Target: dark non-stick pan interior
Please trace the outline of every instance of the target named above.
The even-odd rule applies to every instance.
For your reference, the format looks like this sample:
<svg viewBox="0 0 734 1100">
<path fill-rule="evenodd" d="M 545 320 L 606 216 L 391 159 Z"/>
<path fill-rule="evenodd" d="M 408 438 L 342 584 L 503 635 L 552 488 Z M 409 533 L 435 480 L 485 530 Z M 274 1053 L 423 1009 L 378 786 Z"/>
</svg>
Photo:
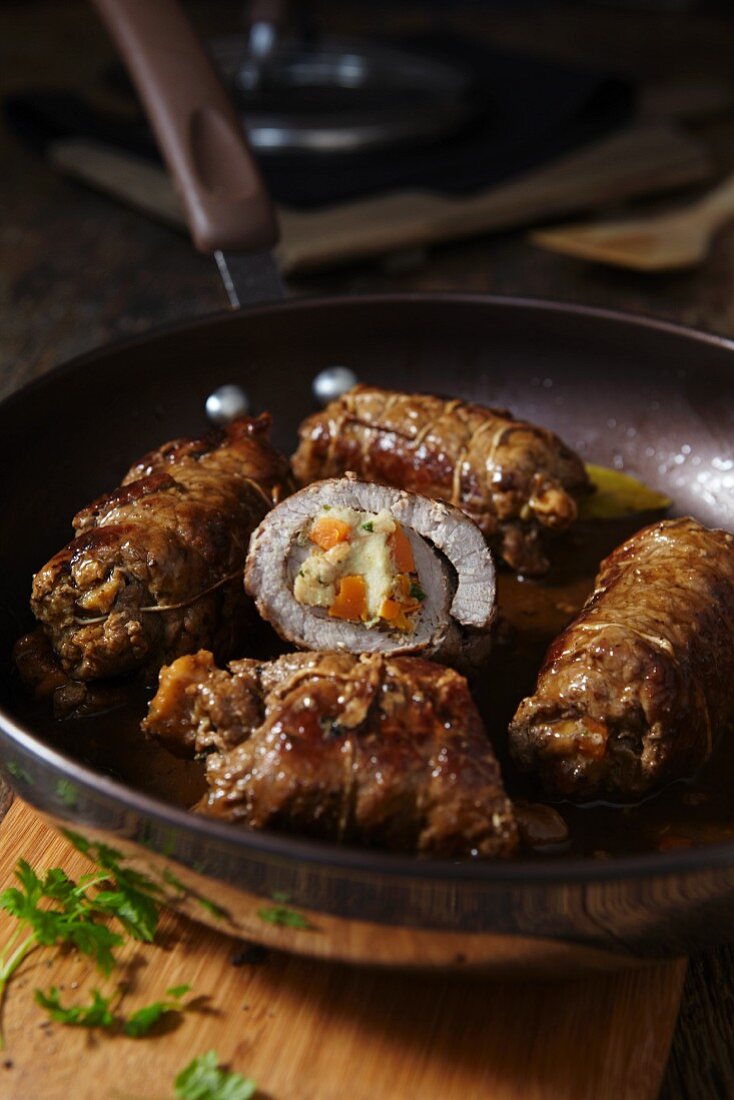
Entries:
<svg viewBox="0 0 734 1100">
<path fill-rule="evenodd" d="M 209 391 L 224 383 L 235 382 L 245 387 L 255 412 L 272 412 L 275 442 L 290 452 L 299 421 L 314 408 L 312 377 L 327 366 L 346 365 L 363 381 L 409 390 L 441 392 L 504 407 L 555 430 L 588 461 L 625 469 L 673 498 L 675 512 L 692 513 L 706 523 L 734 529 L 734 348 L 728 342 L 660 324 L 576 308 L 514 300 L 437 295 L 294 301 L 201 321 L 104 349 L 52 373 L 0 405 L 0 460 L 2 464 L 2 548 L 0 645 L 5 656 L 0 688 L 0 703 L 12 712 L 16 696 L 9 656 L 14 641 L 29 624 L 28 597 L 32 573 L 70 537 L 70 518 L 79 507 L 116 483 L 135 457 L 168 438 L 205 429 L 204 401 Z M 700 922 L 689 904 L 664 950 L 681 949 L 687 936 L 695 940 L 714 907 L 731 921 L 732 875 L 721 873 L 719 893 L 700 906 Z M 681 857 L 649 855 L 649 873 L 666 875 Z M 296 839 L 282 838 L 283 851 L 302 861 L 308 851 Z M 685 853 L 683 864 L 692 870 L 706 864 L 706 849 Z M 472 873 L 487 882 L 503 877 L 503 870 L 487 864 Z M 248 849 L 248 833 L 232 831 L 232 845 Z M 525 914 L 524 932 L 533 932 L 533 920 Z M 560 885 L 565 871 L 559 863 L 554 874 Z M 716 863 L 733 864 L 719 849 Z M 503 930 L 512 929 L 516 918 L 505 918 Z M 638 859 L 634 876 L 645 871 Z M 599 871 L 589 864 L 590 881 Z"/>
<path fill-rule="evenodd" d="M 700 337 L 654 322 L 635 322 L 579 309 L 458 296 L 395 296 L 312 302 L 306 299 L 197 323 L 105 349 L 42 379 L 6 403 L 0 412 L 3 504 L 2 643 L 6 649 L 25 614 L 30 574 L 69 538 L 71 517 L 79 506 L 116 483 L 133 459 L 167 438 L 205 429 L 205 395 L 225 381 L 244 385 L 256 411 L 271 410 L 276 444 L 291 450 L 299 421 L 315 407 L 310 385 L 317 371 L 336 364 L 352 367 L 360 380 L 398 388 L 439 392 L 492 403 L 553 428 L 588 460 L 629 470 L 672 497 L 677 512 L 691 512 L 707 524 L 734 526 L 734 353 L 727 341 Z"/>
</svg>

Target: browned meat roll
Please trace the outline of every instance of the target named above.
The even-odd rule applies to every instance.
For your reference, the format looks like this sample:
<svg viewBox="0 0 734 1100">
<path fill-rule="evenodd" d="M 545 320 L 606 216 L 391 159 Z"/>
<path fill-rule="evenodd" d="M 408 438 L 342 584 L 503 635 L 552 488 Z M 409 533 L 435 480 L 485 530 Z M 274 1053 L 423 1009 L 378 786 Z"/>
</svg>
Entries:
<svg viewBox="0 0 734 1100">
<path fill-rule="evenodd" d="M 421 653 L 460 667 L 477 666 L 489 652 L 490 627 L 495 611 L 495 572 L 490 553 L 479 529 L 464 513 L 450 505 L 396 489 L 347 477 L 315 483 L 287 498 L 263 519 L 252 537 L 246 565 L 246 587 L 262 615 L 287 640 L 304 649 Z"/>
<path fill-rule="evenodd" d="M 159 689 L 143 728 L 183 754 L 217 748 L 207 761 L 208 794 L 202 812 L 255 828 L 265 827 L 344 842 L 450 857 L 498 857 L 512 855 L 518 842 L 512 807 L 503 790 L 499 767 L 464 679 L 456 673 L 419 658 L 302 652 L 262 664 L 252 660 L 233 661 L 227 670 L 216 668 L 210 652 L 181 658 L 161 671 Z"/>
<path fill-rule="evenodd" d="M 623 799 L 636 798 L 665 781 L 690 775 L 709 757 L 715 738 L 734 718 L 734 536 L 721 530 L 709 530 L 689 517 L 660 522 L 644 529 L 614 551 L 601 565 L 594 591 L 578 617 L 551 645 L 540 673 L 535 694 L 522 702 L 510 727 L 510 751 L 521 769 L 538 773 L 549 792 L 584 799 L 606 796 Z"/>
<path fill-rule="evenodd" d="M 250 534 L 287 482 L 287 462 L 267 441 L 270 419 L 266 415 L 256 419 L 242 419 L 201 439 L 178 439 L 144 457 L 128 473 L 119 488 L 80 511 L 73 522 L 77 537 L 40 569 L 33 582 L 31 605 L 65 673 L 83 681 L 115 676 L 139 668 L 157 670 L 164 661 L 206 645 L 227 656 L 240 632 L 246 601 L 242 588 L 242 572 Z"/>
<path fill-rule="evenodd" d="M 299 446 L 292 460 L 294 473 L 301 485 L 352 471 L 365 480 L 375 481 L 450 502 L 471 517 L 511 568 L 527 575 L 541 575 L 549 566 L 541 535 L 545 532 L 566 530 L 577 517 L 576 497 L 591 487 L 582 461 L 558 437 L 549 431 L 515 419 L 508 412 L 428 395 L 398 393 L 360 385 L 301 424 Z"/>
</svg>

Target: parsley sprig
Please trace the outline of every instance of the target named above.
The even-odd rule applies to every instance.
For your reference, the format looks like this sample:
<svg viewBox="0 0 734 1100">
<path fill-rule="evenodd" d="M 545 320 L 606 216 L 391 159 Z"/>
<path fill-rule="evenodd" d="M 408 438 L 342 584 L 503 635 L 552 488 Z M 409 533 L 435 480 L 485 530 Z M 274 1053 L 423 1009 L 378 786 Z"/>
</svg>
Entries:
<svg viewBox="0 0 734 1100">
<path fill-rule="evenodd" d="M 109 926 L 110 919 L 115 920 L 130 937 L 147 943 L 153 940 L 158 923 L 160 888 L 146 876 L 122 865 L 124 857 L 119 851 L 104 844 L 94 844 L 75 833 L 67 832 L 66 836 L 78 849 L 97 865 L 96 869 L 75 881 L 60 868 L 50 868 L 41 878 L 24 859 L 16 864 L 15 875 L 18 885 L 6 889 L 0 896 L 0 908 L 16 918 L 19 923 L 0 955 L 0 1018 L 2 1013 L 8 982 L 31 952 L 42 946 L 69 946 L 90 958 L 101 973 L 107 977 L 116 964 L 114 950 L 124 943 L 124 936 Z M 0 1049 L 4 1048 L 4 1038 L 0 1029 Z M 101 1006 L 92 1011 L 102 1012 Z"/>
<path fill-rule="evenodd" d="M 211 1050 L 192 1060 L 175 1078 L 174 1085 L 177 1100 L 249 1100 L 256 1093 L 256 1085 L 254 1081 L 236 1072 L 228 1071 L 220 1067 L 217 1051 Z"/>
<path fill-rule="evenodd" d="M 46 995 L 39 988 L 35 992 L 35 999 L 39 1006 L 45 1009 L 54 1020 L 65 1025 L 93 1028 L 113 1029 L 115 1022 L 115 1018 L 110 1007 L 111 998 L 106 998 L 96 989 L 92 990 L 92 997 L 90 1005 L 77 1005 L 65 1007 L 61 1004 L 59 990 L 53 985 Z"/>
<path fill-rule="evenodd" d="M 186 1005 L 182 1003 L 182 999 L 191 989 L 190 984 L 183 984 L 166 989 L 166 998 L 152 1003 L 132 1013 L 123 1024 L 123 1030 L 125 1035 L 132 1038 L 139 1038 L 145 1036 L 164 1016 L 185 1010 Z"/>
<path fill-rule="evenodd" d="M 97 989 L 92 990 L 91 1001 L 88 1005 L 63 1006 L 59 991 L 54 985 L 47 994 L 39 990 L 34 991 L 36 1002 L 49 1013 L 52 1019 L 65 1025 L 89 1028 L 98 1028 L 122 1033 L 131 1038 L 143 1038 L 166 1015 L 183 1012 L 187 1006 L 181 1000 L 191 989 L 188 983 L 166 989 L 166 998 L 154 1002 L 135 1011 L 127 1018 L 113 1010 L 113 1003 L 119 992 L 107 998 Z"/>
<path fill-rule="evenodd" d="M 290 899 L 290 895 L 281 892 L 277 892 L 272 895 L 275 905 L 262 907 L 257 910 L 258 916 L 263 920 L 274 925 L 305 929 L 312 929 L 312 924 L 305 915 L 291 908 L 286 904 Z"/>
</svg>

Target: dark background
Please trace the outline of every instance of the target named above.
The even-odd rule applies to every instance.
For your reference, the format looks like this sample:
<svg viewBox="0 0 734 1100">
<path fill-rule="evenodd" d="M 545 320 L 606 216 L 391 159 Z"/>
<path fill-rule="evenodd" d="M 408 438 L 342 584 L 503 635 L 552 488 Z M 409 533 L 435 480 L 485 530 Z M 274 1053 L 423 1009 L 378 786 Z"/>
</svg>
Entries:
<svg viewBox="0 0 734 1100">
<path fill-rule="evenodd" d="M 211 259 L 196 254 L 184 237 L 56 175 L 39 156 L 20 146 L 0 121 L 0 396 L 59 362 L 118 336 L 146 331 L 154 325 L 226 307 L 225 295 Z M 354 34 L 369 32 L 403 33 L 433 25 L 481 37 L 495 45 L 589 65 L 634 79 L 651 98 L 677 88 L 685 102 L 688 87 L 734 82 L 734 3 L 555 4 L 537 2 L 385 3 L 323 0 L 310 6 L 316 18 L 335 32 Z M 293 292 L 454 288 L 555 298 L 639 311 L 734 336 L 734 224 L 719 233 L 707 263 L 695 271 L 651 277 L 597 267 L 537 250 L 520 231 L 434 249 L 420 262 L 392 262 L 349 268 L 292 284 Z M 48 85 L 84 92 L 102 105 L 117 102 L 100 77 L 113 60 L 113 50 L 88 6 L 79 0 L 5 0 L 0 3 L 0 77 L 3 95 Z M 666 1100 L 734 1097 L 734 953 L 726 948 L 692 962 L 663 1094 Z M 734 169 L 734 106 L 731 102 L 712 111 L 695 112 L 686 122 L 711 147 L 720 175 Z M 186 5 L 204 33 L 236 27 L 243 6 L 224 0 Z"/>
</svg>

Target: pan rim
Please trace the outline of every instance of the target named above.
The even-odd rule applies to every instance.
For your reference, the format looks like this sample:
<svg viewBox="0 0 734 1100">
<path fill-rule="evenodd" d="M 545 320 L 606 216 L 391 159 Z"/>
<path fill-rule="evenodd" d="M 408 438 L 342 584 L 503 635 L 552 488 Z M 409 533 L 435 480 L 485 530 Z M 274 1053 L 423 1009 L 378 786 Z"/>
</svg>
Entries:
<svg viewBox="0 0 734 1100">
<path fill-rule="evenodd" d="M 666 852 L 642 852 L 601 861 L 586 857 L 461 862 L 351 847 L 285 834 L 252 831 L 197 815 L 143 793 L 81 763 L 46 744 L 4 708 L 0 706 L 0 726 L 3 736 L 16 743 L 25 753 L 89 791 L 161 824 L 195 834 L 199 840 L 211 839 L 237 853 L 314 863 L 338 872 L 388 876 L 399 879 L 419 878 L 446 885 L 469 883 L 499 887 L 552 886 L 699 872 L 734 865 L 734 841 Z M 674 336 L 734 353 L 734 339 L 646 314 L 528 296 L 485 294 L 477 292 L 414 291 L 322 296 L 305 295 L 274 302 L 257 303 L 236 311 L 217 311 L 155 327 L 145 333 L 113 340 L 53 367 L 0 400 L 0 414 L 5 414 L 51 380 L 79 370 L 109 353 L 118 353 L 166 336 L 257 314 L 381 304 L 461 302 L 471 305 L 567 314 Z"/>
<path fill-rule="evenodd" d="M 540 297 L 457 291 L 386 291 L 366 293 L 319 295 L 297 295 L 283 299 L 253 303 L 236 310 L 223 308 L 190 318 L 175 320 L 156 326 L 144 332 L 116 338 L 81 353 L 52 367 L 0 399 L 0 414 L 50 380 L 84 367 L 88 362 L 106 354 L 122 352 L 158 338 L 185 332 L 214 323 L 233 323 L 243 317 L 264 313 L 321 308 L 347 307 L 356 304 L 364 306 L 423 302 L 435 305 L 447 301 L 479 306 L 485 305 L 515 309 L 530 309 L 548 313 L 564 313 L 663 333 L 734 352 L 734 339 L 707 330 L 652 316 L 641 311 L 623 310 Z"/>
</svg>

